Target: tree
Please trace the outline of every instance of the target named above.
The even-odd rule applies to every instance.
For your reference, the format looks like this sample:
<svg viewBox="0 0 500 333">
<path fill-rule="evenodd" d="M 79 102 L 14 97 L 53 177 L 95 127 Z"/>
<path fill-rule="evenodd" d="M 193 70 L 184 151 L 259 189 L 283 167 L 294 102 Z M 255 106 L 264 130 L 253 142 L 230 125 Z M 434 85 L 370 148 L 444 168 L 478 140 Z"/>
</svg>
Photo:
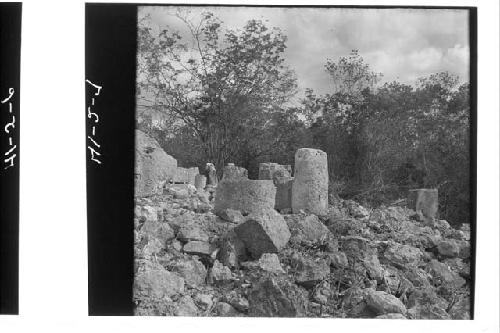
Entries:
<svg viewBox="0 0 500 333">
<path fill-rule="evenodd" d="M 195 23 L 189 17 L 189 12 L 180 11 L 174 16 L 184 23 L 185 31 L 172 31 L 167 27 L 155 35 L 154 30 L 145 23 L 140 25 L 139 34 L 139 86 L 141 98 L 148 99 L 153 106 L 172 118 L 177 126 L 187 127 L 202 148 L 205 161 L 213 161 L 220 170 L 225 162 L 237 162 L 247 147 L 252 138 L 259 137 L 269 124 L 274 113 L 283 111 L 288 101 L 296 92 L 296 78 L 294 72 L 287 67 L 284 61 L 283 53 L 286 47 L 286 38 L 278 28 L 269 29 L 262 21 L 250 20 L 239 30 L 223 30 L 221 21 L 209 12 L 203 13 L 199 22 Z"/>
<path fill-rule="evenodd" d="M 325 67 L 331 78 L 334 87 L 333 94 L 343 95 L 355 101 L 356 100 L 362 98 L 362 92 L 367 89 L 372 90 L 382 77 L 382 74 L 372 71 L 369 65 L 365 63 L 363 58 L 359 54 L 358 50 L 352 50 L 348 57 L 342 57 L 336 62 L 330 59 L 328 59 Z"/>
</svg>

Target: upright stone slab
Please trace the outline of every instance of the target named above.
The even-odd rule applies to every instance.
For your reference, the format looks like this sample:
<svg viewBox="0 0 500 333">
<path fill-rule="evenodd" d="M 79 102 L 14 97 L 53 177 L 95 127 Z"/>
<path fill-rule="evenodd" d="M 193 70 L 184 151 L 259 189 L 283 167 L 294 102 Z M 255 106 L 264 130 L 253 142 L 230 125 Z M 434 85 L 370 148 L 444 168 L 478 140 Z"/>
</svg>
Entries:
<svg viewBox="0 0 500 333">
<path fill-rule="evenodd" d="M 277 210 L 288 209 L 292 209 L 292 193 L 293 183 L 294 177 L 277 177 L 273 180 L 276 187 L 275 208 Z"/>
<path fill-rule="evenodd" d="M 328 207 L 328 177 L 327 154 L 320 150 L 308 148 L 300 148 L 295 155 L 295 168 L 294 179 L 292 187 L 292 209 L 293 213 L 297 213 L 301 210 L 318 215 L 326 215 Z"/>
<path fill-rule="evenodd" d="M 205 170 L 207 175 L 207 185 L 213 186 L 217 186 L 218 181 L 217 176 L 216 169 L 213 163 L 207 163 L 206 166 Z"/>
<path fill-rule="evenodd" d="M 195 177 L 195 188 L 199 191 L 203 190 L 206 186 L 207 179 L 206 176 L 199 174 L 198 173 Z"/>
<path fill-rule="evenodd" d="M 245 214 L 255 213 L 270 209 L 273 210 L 274 208 L 276 192 L 276 188 L 271 180 L 259 180 L 239 179 L 237 180 L 227 180 L 221 181 L 217 187 L 215 195 L 214 212 L 217 214 L 223 210 L 228 208 L 238 210 Z"/>
<path fill-rule="evenodd" d="M 413 209 L 420 215 L 424 218 L 430 220 L 434 219 L 438 210 L 438 189 L 414 189 L 409 191 L 407 200 L 407 204 L 409 208 Z"/>
<path fill-rule="evenodd" d="M 229 163 L 224 167 L 223 172 L 223 181 L 227 180 L 248 179 L 248 172 L 246 168 L 236 166 L 232 163 Z"/>
<path fill-rule="evenodd" d="M 135 130 L 136 139 L 135 148 L 135 196 L 146 196 L 161 193 L 164 184 L 170 181 L 175 177 L 177 166 L 177 160 L 171 156 L 165 153 L 156 140 L 150 137 L 140 130 Z"/>
</svg>

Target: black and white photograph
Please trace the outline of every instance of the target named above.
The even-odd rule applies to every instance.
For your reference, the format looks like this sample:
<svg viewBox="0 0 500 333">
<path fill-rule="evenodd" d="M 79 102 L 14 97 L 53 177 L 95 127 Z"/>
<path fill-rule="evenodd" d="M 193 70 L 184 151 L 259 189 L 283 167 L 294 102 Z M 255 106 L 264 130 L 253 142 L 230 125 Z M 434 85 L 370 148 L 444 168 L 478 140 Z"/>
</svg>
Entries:
<svg viewBox="0 0 500 333">
<path fill-rule="evenodd" d="M 475 250 L 475 39 L 476 11 L 472 8 L 295 7 L 147 5 L 137 7 L 134 141 L 134 196 L 133 219 L 133 314 L 138 316 L 275 317 L 473 320 Z M 106 155 L 98 153 L 97 146 L 88 150 L 97 169 L 106 163 Z M 88 116 L 94 127 L 98 122 Z"/>
</svg>

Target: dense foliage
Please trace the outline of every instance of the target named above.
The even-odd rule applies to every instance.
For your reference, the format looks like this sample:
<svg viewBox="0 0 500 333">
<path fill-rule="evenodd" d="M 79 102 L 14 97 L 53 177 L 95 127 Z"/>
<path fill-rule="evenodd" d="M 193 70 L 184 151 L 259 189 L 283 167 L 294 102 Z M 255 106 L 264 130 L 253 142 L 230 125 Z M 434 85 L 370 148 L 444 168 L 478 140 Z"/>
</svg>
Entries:
<svg viewBox="0 0 500 333">
<path fill-rule="evenodd" d="M 421 79 L 413 86 L 398 82 L 380 83 L 382 74 L 373 72 L 357 51 L 337 60 L 326 60 L 325 69 L 331 78 L 334 89 L 329 94 L 319 95 L 309 89 L 297 104 L 297 80 L 293 70 L 286 65 L 284 54 L 287 39 L 280 29 L 267 27 L 263 21 L 250 20 L 239 30 L 224 30 L 221 21 L 208 12 L 195 24 L 181 11 L 176 17 L 185 23 L 187 34 L 167 29 L 157 32 L 146 24 L 139 24 L 138 95 L 139 114 L 137 126 L 156 138 L 168 153 L 172 155 L 184 166 L 201 166 L 210 161 L 220 170 L 225 163 L 231 162 L 249 169 L 249 176 L 255 178 L 259 162 L 275 162 L 292 165 L 296 149 L 303 147 L 319 148 L 328 153 L 330 187 L 336 196 L 354 198 L 366 204 L 379 205 L 405 197 L 408 188 L 434 187 L 440 190 L 440 215 L 453 224 L 469 222 L 470 143 L 469 138 L 470 108 L 468 83 L 459 84 L 456 76 L 447 72 L 437 73 Z"/>
</svg>

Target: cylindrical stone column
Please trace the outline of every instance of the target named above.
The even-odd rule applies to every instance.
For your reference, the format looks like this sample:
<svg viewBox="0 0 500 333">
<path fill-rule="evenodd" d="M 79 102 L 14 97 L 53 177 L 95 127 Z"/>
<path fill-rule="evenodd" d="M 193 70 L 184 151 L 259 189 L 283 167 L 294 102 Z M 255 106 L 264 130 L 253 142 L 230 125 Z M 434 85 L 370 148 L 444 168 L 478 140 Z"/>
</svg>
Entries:
<svg viewBox="0 0 500 333">
<path fill-rule="evenodd" d="M 409 208 L 414 209 L 416 213 L 420 215 L 427 220 L 431 220 L 435 218 L 438 210 L 438 189 L 414 189 L 409 191 L 407 201 L 407 205 Z"/>
<path fill-rule="evenodd" d="M 301 210 L 318 215 L 326 215 L 328 208 L 328 175 L 327 154 L 320 150 L 308 148 L 302 148 L 297 150 L 295 157 L 295 166 L 294 179 L 292 187 L 292 209 L 293 213 L 297 213 Z"/>
<path fill-rule="evenodd" d="M 238 180 L 225 180 L 220 182 L 217 187 L 215 195 L 214 210 L 216 214 L 221 211 L 228 208 L 236 210 L 240 210 L 242 214 L 256 213 L 268 210 L 274 210 L 276 192 L 276 188 L 271 180 L 252 180 L 241 178 Z"/>
</svg>

